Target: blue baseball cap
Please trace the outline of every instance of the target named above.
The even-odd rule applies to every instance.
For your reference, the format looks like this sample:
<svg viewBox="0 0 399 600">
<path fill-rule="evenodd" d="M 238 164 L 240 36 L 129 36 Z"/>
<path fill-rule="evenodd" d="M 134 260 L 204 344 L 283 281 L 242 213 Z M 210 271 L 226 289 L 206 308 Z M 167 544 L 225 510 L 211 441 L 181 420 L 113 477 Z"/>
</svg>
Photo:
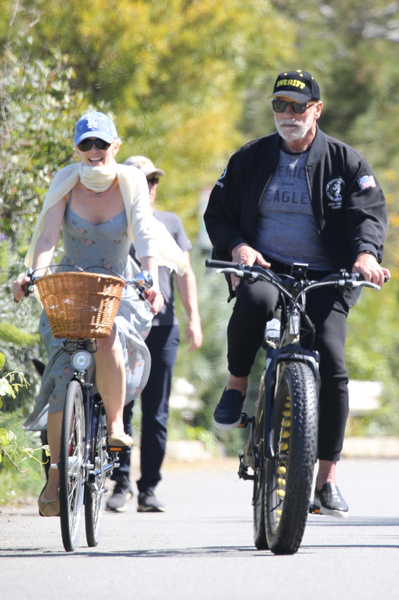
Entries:
<svg viewBox="0 0 399 600">
<path fill-rule="evenodd" d="M 80 118 L 76 126 L 74 134 L 74 143 L 77 145 L 84 140 L 91 137 L 95 137 L 105 141 L 105 142 L 110 143 L 119 137 L 114 123 L 106 114 L 99 112 L 90 112 Z"/>
</svg>

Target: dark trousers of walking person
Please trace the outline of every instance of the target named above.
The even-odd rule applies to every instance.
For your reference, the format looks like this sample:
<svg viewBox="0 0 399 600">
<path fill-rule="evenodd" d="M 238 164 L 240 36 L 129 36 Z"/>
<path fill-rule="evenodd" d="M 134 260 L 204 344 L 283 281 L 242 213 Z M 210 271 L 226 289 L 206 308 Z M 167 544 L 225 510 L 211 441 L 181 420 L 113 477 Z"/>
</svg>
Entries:
<svg viewBox="0 0 399 600">
<path fill-rule="evenodd" d="M 139 491 L 153 490 L 162 478 L 161 469 L 165 454 L 167 438 L 167 424 L 169 413 L 169 399 L 171 391 L 172 377 L 180 338 L 178 325 L 164 326 L 153 326 L 146 340 L 151 356 L 151 369 L 149 379 L 146 386 L 141 395 L 142 422 L 141 431 L 141 443 L 140 456 L 141 476 L 137 483 Z M 120 466 L 114 470 L 112 479 L 116 481 L 129 481 L 131 455 L 130 450 L 120 454 Z M 134 403 L 133 401 L 124 407 L 124 430 L 132 436 L 132 419 Z"/>
</svg>

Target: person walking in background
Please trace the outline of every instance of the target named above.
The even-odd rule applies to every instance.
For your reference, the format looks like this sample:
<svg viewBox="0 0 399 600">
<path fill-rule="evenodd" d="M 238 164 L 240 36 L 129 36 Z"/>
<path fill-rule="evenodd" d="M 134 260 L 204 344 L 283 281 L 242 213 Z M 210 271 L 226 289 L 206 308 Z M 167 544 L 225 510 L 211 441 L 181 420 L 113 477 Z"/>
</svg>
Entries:
<svg viewBox="0 0 399 600">
<path fill-rule="evenodd" d="M 190 344 L 188 351 L 193 351 L 202 345 L 202 330 L 198 306 L 196 278 L 190 264 L 189 253 L 191 246 L 179 217 L 175 213 L 155 210 L 154 206 L 159 178 L 164 176 L 164 172 L 155 166 L 149 158 L 142 156 L 132 156 L 126 160 L 124 164 L 136 167 L 143 172 L 147 179 L 151 207 L 155 218 L 162 222 L 185 254 L 188 266 L 184 275 L 175 277 L 164 266 L 159 269 L 159 286 L 164 298 L 164 308 L 153 318 L 151 331 L 145 341 L 151 356 L 151 369 L 148 382 L 141 395 L 142 420 L 140 458 L 141 476 L 137 483 L 139 492 L 137 511 L 142 512 L 161 512 L 166 509 L 156 496 L 154 491 L 161 478 L 161 469 L 165 454 L 167 438 L 167 425 L 172 378 L 180 338 L 179 327 L 175 312 L 174 289 L 174 281 L 188 319 L 185 334 L 186 344 Z M 130 466 L 131 452 L 129 450 L 120 455 L 120 466 L 114 470 L 112 478 L 116 482 L 111 496 L 106 505 L 108 510 L 116 512 L 123 512 L 127 510 L 127 504 L 134 494 L 130 480 Z M 126 432 L 132 433 L 132 420 L 134 401 L 125 406 L 123 419 Z M 132 245 L 131 254 L 135 257 L 135 250 Z"/>
<path fill-rule="evenodd" d="M 381 285 L 390 275 L 388 270 L 380 266 L 387 225 L 386 204 L 383 192 L 367 161 L 355 150 L 346 144 L 323 133 L 317 124 L 323 109 L 319 85 L 309 72 L 299 70 L 279 73 L 270 97 L 277 132 L 248 143 L 232 156 L 227 167 L 212 190 L 204 218 L 215 258 L 250 265 L 257 263 L 278 273 L 289 274 L 293 262 L 307 262 L 309 279 L 319 280 L 330 273 L 343 269 L 362 274 L 366 280 Z M 354 305 L 358 296 L 357 291 L 342 291 L 328 287 L 315 290 L 307 299 L 307 311 L 316 328 L 315 350 L 319 350 L 321 384 L 319 401 L 320 411 L 318 453 L 319 467 L 317 475 L 314 502 L 324 514 L 341 517 L 348 516 L 348 507 L 336 484 L 336 466 L 342 449 L 348 413 L 348 376 L 345 365 L 346 320 L 350 307 Z M 265 323 L 273 317 L 279 295 L 271 284 L 262 282 L 252 286 L 232 275 L 230 282 L 230 290 L 237 298 L 228 327 L 228 376 L 225 389 L 214 413 L 214 424 L 220 428 L 234 428 L 240 421 L 250 371 L 262 342 Z"/>
</svg>

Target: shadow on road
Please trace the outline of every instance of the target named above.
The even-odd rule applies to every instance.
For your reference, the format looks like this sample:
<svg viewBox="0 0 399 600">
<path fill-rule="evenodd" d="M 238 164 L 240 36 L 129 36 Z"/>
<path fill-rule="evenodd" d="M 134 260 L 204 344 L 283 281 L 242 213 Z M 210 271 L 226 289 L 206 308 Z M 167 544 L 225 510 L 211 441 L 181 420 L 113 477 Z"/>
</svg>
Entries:
<svg viewBox="0 0 399 600">
<path fill-rule="evenodd" d="M 254 546 L 206 546 L 202 547 L 176 548 L 163 549 L 159 548 L 116 551 L 106 551 L 95 548 L 84 550 L 78 550 L 71 554 L 60 551 L 46 550 L 42 548 L 3 548 L 0 552 L 0 557 L 27 558 L 34 558 L 64 555 L 66 559 L 71 559 L 85 557 L 95 557 L 155 558 L 191 558 L 218 557 L 233 558 L 271 556 L 275 556 L 267 551 L 257 551 Z M 399 535 L 395 532 L 388 536 L 385 528 L 399 527 L 399 518 L 393 517 L 355 517 L 344 520 L 315 516 L 308 519 L 307 528 L 329 527 L 346 529 L 346 538 L 350 527 L 370 527 L 381 528 L 381 542 L 376 542 L 377 531 L 373 530 L 373 538 L 364 536 L 364 542 L 352 544 L 346 542 L 340 543 L 306 544 L 306 542 L 301 545 L 299 552 L 328 550 L 337 548 L 376 549 L 390 549 L 399 548 Z"/>
</svg>

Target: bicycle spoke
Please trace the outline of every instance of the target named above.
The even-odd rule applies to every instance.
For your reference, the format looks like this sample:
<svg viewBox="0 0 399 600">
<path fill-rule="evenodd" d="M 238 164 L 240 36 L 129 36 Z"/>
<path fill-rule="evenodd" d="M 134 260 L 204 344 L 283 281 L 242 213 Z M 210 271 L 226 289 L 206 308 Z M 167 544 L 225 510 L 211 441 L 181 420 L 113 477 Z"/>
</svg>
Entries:
<svg viewBox="0 0 399 600">
<path fill-rule="evenodd" d="M 67 551 L 74 551 L 79 538 L 83 503 L 83 489 L 85 473 L 84 462 L 85 432 L 85 425 L 82 389 L 78 381 L 72 380 L 68 388 L 64 409 L 63 425 L 61 439 L 60 464 L 60 516 L 62 537 L 64 546 Z"/>
</svg>

